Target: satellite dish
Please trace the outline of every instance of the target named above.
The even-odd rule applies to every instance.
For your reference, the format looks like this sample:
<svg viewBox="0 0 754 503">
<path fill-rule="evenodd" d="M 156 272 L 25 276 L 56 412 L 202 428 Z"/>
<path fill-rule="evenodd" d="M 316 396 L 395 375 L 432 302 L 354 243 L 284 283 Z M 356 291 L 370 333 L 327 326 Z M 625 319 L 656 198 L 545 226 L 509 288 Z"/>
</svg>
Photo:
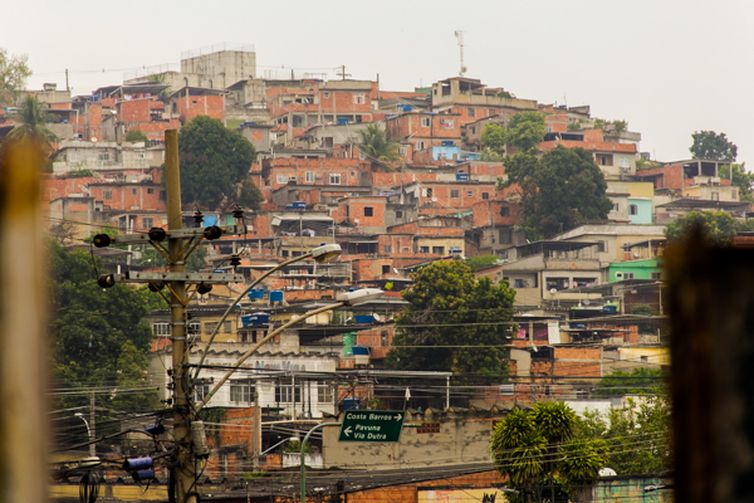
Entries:
<svg viewBox="0 0 754 503">
<path fill-rule="evenodd" d="M 549 293 L 554 294 L 558 293 L 556 288 L 551 288 L 549 291 Z"/>
<path fill-rule="evenodd" d="M 584 299 L 582 302 L 584 306 L 588 306 L 590 305 L 590 301 L 588 299 Z"/>
<path fill-rule="evenodd" d="M 613 469 L 609 467 L 603 467 L 598 471 L 598 475 L 601 477 L 612 477 L 617 476 L 617 472 Z"/>
</svg>

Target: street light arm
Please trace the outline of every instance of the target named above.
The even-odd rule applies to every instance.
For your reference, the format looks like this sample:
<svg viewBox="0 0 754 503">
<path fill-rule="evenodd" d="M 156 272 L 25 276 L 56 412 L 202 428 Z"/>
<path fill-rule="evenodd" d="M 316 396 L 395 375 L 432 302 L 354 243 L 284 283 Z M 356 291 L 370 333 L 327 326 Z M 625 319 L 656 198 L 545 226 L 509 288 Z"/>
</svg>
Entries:
<svg viewBox="0 0 754 503">
<path fill-rule="evenodd" d="M 306 444 L 310 436 L 318 429 L 328 426 L 340 426 L 342 423 L 334 422 L 325 422 L 316 425 L 309 430 L 301 442 L 300 447 L 300 503 L 306 503 L 306 483 L 305 450 Z"/>
<path fill-rule="evenodd" d="M 219 332 L 220 328 L 233 309 L 243 298 L 248 292 L 272 274 L 290 264 L 312 257 L 313 253 L 311 251 L 306 253 L 289 259 L 281 263 L 267 271 L 256 279 L 240 293 L 236 299 L 230 304 L 214 328 L 207 342 L 201 352 L 201 356 L 194 374 L 193 379 L 197 378 L 199 373 L 206 358 L 210 346 L 213 342 Z"/>
<path fill-rule="evenodd" d="M 272 331 L 243 354 L 236 362 L 222 377 L 214 386 L 199 405 L 195 409 L 197 413 L 203 408 L 229 378 L 234 373 L 241 367 L 245 361 L 258 351 L 260 347 L 289 327 L 298 323 L 312 316 L 333 310 L 348 304 L 345 302 L 336 302 L 336 303 L 325 305 L 307 312 L 302 315 L 292 319 Z"/>
</svg>

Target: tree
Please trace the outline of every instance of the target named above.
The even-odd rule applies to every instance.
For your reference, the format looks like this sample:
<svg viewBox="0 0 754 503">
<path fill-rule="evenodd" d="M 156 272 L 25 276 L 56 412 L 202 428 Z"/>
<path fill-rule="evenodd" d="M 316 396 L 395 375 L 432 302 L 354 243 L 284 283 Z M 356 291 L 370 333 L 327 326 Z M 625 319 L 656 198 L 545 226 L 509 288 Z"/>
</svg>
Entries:
<svg viewBox="0 0 754 503">
<path fill-rule="evenodd" d="M 721 178 L 729 179 L 732 185 L 739 188 L 739 196 L 742 201 L 754 202 L 754 198 L 752 192 L 752 187 L 754 184 L 754 173 L 747 172 L 744 164 L 730 163 L 732 164 L 720 166 L 720 174 Z"/>
<path fill-rule="evenodd" d="M 503 475 L 508 477 L 509 484 L 519 492 L 509 499 L 518 502 L 543 501 L 543 495 L 548 502 L 567 501 L 569 494 L 578 486 L 591 483 L 597 478 L 599 470 L 604 467 L 607 459 L 607 447 L 604 440 L 577 436 L 579 429 L 579 419 L 571 408 L 561 402 L 539 402 L 527 411 L 516 407 L 496 424 L 491 437 L 490 450 L 496 468 Z"/>
<path fill-rule="evenodd" d="M 128 142 L 145 142 L 148 140 L 145 134 L 137 129 L 132 129 L 126 134 L 125 141 Z"/>
<path fill-rule="evenodd" d="M 614 371 L 600 380 L 593 391 L 593 396 L 600 397 L 614 397 L 628 395 L 641 395 L 656 394 L 662 386 L 662 375 L 659 369 L 649 368 L 637 368 L 630 371 Z"/>
<path fill-rule="evenodd" d="M 488 151 L 496 154 L 501 157 L 505 155 L 508 138 L 507 129 L 502 124 L 490 123 L 484 126 L 481 136 L 481 145 L 483 152 Z"/>
<path fill-rule="evenodd" d="M 393 347 L 387 357 L 388 366 L 395 369 L 452 371 L 458 381 L 483 383 L 498 382 L 506 377 L 508 356 L 507 345 L 511 339 L 514 292 L 506 283 L 493 284 L 488 278 L 476 279 L 470 267 L 461 261 L 448 260 L 433 263 L 418 270 L 412 277 L 414 281 L 412 287 L 403 293 L 408 305 L 396 320 L 397 331 Z"/>
<path fill-rule="evenodd" d="M 54 363 L 54 372 L 58 387 L 107 386 L 117 387 L 119 381 L 118 374 L 119 364 L 123 351 L 135 349 L 143 355 L 148 351 L 151 334 L 143 319 L 147 311 L 145 302 L 140 292 L 120 283 L 105 291 L 97 286 L 95 268 L 102 266 L 85 251 L 70 251 L 53 242 L 50 247 L 52 282 L 52 312 L 56 314 L 50 325 Z M 66 406 L 79 405 L 86 397 L 66 401 Z M 138 360 L 142 365 L 145 360 Z"/>
<path fill-rule="evenodd" d="M 115 392 L 111 403 L 115 409 L 123 411 L 143 411 L 157 408 L 159 404 L 159 396 L 155 390 L 138 388 L 149 388 L 148 370 L 148 360 L 144 351 L 140 351 L 131 340 L 126 340 L 121 344 L 117 364 L 117 386 L 119 390 L 131 390 L 126 392 Z"/>
<path fill-rule="evenodd" d="M 465 260 L 466 264 L 470 266 L 473 273 L 495 265 L 498 263 L 499 257 L 495 255 L 479 255 L 481 256 L 470 257 Z"/>
<path fill-rule="evenodd" d="M 13 104 L 15 100 L 15 94 L 20 90 L 24 88 L 26 81 L 31 74 L 31 71 L 28 66 L 26 56 L 9 56 L 7 50 L 0 48 L 0 104 Z"/>
<path fill-rule="evenodd" d="M 665 235 L 669 241 L 680 241 L 686 236 L 695 228 L 700 229 L 704 237 L 713 244 L 722 245 L 726 245 L 731 243 L 739 228 L 738 224 L 735 220 L 729 213 L 722 211 L 692 211 L 687 214 L 672 221 L 665 227 Z"/>
<path fill-rule="evenodd" d="M 606 195 L 607 184 L 601 171 L 594 162 L 590 153 L 580 148 L 569 149 L 559 146 L 538 159 L 530 153 L 520 153 L 510 159 L 506 164 L 510 182 L 519 184 L 522 189 L 522 226 L 529 239 L 548 238 L 587 222 L 604 220 L 612 207 L 612 203 Z"/>
<path fill-rule="evenodd" d="M 669 428 L 670 416 L 669 404 L 663 395 L 643 397 L 640 402 L 629 398 L 623 407 L 611 408 L 606 418 L 596 412 L 587 412 L 578 425 L 579 435 L 589 438 L 602 438 L 608 442 L 606 465 L 616 471 L 619 476 L 655 476 L 669 470 L 671 465 L 670 432 Z"/>
<path fill-rule="evenodd" d="M 257 209 L 262 199 L 261 193 L 249 178 L 249 168 L 255 157 L 254 147 L 238 133 L 228 130 L 220 121 L 204 116 L 199 116 L 188 122 L 181 130 L 179 136 L 179 151 L 181 162 L 181 176 L 182 198 L 185 204 L 197 205 L 206 209 L 223 209 L 235 203 L 253 209 Z"/>
<path fill-rule="evenodd" d="M 50 153 L 52 148 L 50 142 L 55 139 L 55 135 L 47 128 L 47 114 L 45 106 L 35 96 L 27 96 L 24 100 L 17 114 L 17 118 L 19 122 L 9 134 L 9 137 L 14 138 L 30 137 L 40 142 L 44 149 L 46 154 Z"/>
<path fill-rule="evenodd" d="M 693 143 L 689 150 L 695 159 L 699 159 L 725 161 L 735 161 L 737 157 L 737 146 L 728 140 L 725 133 L 719 133 L 709 130 L 697 131 L 692 134 Z"/>
<path fill-rule="evenodd" d="M 361 151 L 374 166 L 390 168 L 392 163 L 396 161 L 400 158 L 398 143 L 388 137 L 386 133 L 379 125 L 372 123 L 358 133 L 361 140 L 359 146 Z"/>
<path fill-rule="evenodd" d="M 507 140 L 508 144 L 521 151 L 528 151 L 533 149 L 543 140 L 547 130 L 543 114 L 539 112 L 528 111 L 518 113 L 512 116 L 508 124 Z"/>
</svg>

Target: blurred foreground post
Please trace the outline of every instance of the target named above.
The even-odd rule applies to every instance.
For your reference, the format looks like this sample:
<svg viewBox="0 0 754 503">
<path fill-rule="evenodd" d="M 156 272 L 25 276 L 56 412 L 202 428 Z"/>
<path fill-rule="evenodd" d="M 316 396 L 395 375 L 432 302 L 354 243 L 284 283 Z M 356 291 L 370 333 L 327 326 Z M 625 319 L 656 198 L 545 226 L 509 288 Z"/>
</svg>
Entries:
<svg viewBox="0 0 754 503">
<path fill-rule="evenodd" d="M 672 390 L 673 412 L 672 426 L 674 445 L 674 500 L 686 503 L 730 503 L 754 501 L 754 249 L 716 248 L 708 246 L 697 232 L 684 242 L 669 248 L 666 254 L 668 279 L 667 306 L 671 322 Z"/>
<path fill-rule="evenodd" d="M 47 271 L 43 238 L 43 227 L 40 203 L 40 173 L 45 160 L 42 145 L 33 138 L 28 136 L 13 140 L 7 139 L 0 150 L 0 349 L 0 394 L 2 401 L 0 412 L 0 501 L 15 502 L 47 502 L 47 382 L 46 289 Z"/>
</svg>

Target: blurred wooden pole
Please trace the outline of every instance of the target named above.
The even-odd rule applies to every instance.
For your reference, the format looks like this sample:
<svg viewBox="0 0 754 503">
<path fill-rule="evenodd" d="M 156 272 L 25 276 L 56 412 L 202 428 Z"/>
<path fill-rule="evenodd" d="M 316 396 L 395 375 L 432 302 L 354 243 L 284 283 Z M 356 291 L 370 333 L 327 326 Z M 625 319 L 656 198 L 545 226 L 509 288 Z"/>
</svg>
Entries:
<svg viewBox="0 0 754 503">
<path fill-rule="evenodd" d="M 47 388 L 47 273 L 43 226 L 40 201 L 40 173 L 45 160 L 41 145 L 29 137 L 12 141 L 7 139 L 0 154 L 0 347 L 0 394 L 2 401 L 0 412 L 0 500 L 10 502 L 43 502 L 48 500 L 48 468 L 47 459 L 48 445 Z"/>
</svg>

